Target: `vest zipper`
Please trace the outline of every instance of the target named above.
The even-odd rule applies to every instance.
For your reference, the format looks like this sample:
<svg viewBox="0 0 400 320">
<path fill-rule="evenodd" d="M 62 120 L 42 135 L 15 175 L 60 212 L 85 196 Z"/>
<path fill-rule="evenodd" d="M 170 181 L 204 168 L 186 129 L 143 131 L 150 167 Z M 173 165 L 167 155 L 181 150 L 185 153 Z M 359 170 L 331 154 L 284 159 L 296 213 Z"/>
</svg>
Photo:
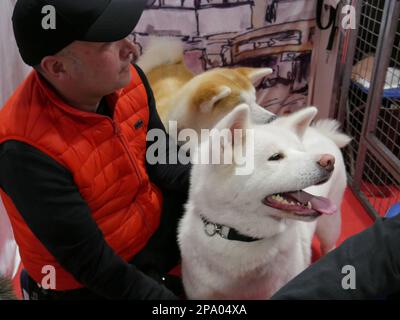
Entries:
<svg viewBox="0 0 400 320">
<path fill-rule="evenodd" d="M 111 120 L 113 125 L 115 134 L 117 135 L 123 146 L 130 160 L 132 165 L 134 168 L 139 179 L 139 185 L 143 184 L 142 183 L 142 177 L 140 172 L 135 161 L 134 160 L 129 150 L 129 147 L 122 134 L 119 126 L 115 121 Z"/>
<path fill-rule="evenodd" d="M 119 124 L 112 120 L 111 121 L 114 127 L 114 131 L 117 136 L 121 142 L 136 172 L 139 179 L 139 185 L 143 184 L 142 183 L 142 177 L 138 168 L 137 167 L 136 163 L 133 158 L 131 154 L 130 155 L 129 147 L 122 134 L 121 131 Z M 138 211 L 141 216 L 148 233 L 150 233 L 150 228 L 142 207 L 137 203 L 135 202 L 133 203 L 138 209 Z M 138 193 L 140 188 L 139 187 L 137 191 Z"/>
</svg>

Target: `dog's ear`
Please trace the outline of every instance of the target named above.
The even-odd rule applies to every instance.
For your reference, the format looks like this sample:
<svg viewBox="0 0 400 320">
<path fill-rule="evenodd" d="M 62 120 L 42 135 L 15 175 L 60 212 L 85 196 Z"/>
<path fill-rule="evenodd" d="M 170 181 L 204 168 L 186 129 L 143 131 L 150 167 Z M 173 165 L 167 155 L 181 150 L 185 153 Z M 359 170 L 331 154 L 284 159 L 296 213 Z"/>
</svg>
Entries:
<svg viewBox="0 0 400 320">
<path fill-rule="evenodd" d="M 251 162 L 248 158 L 252 159 L 254 146 L 253 141 L 254 137 L 253 132 L 249 129 L 251 125 L 250 122 L 250 107 L 246 104 L 240 104 L 222 119 L 217 124 L 210 132 L 210 141 L 209 148 L 211 159 L 211 163 L 216 164 L 234 165 L 237 170 L 235 174 L 243 175 L 248 174 L 252 171 Z"/>
<path fill-rule="evenodd" d="M 249 79 L 253 84 L 257 84 L 260 80 L 264 78 L 264 77 L 273 73 L 273 70 L 270 68 L 252 68 L 244 67 L 240 67 L 235 69 L 235 70 Z"/>
<path fill-rule="evenodd" d="M 275 117 L 275 114 L 267 110 L 261 106 L 257 104 L 252 104 L 250 108 L 251 114 L 251 118 L 254 124 L 264 124 L 268 122 L 273 117 Z"/>
<path fill-rule="evenodd" d="M 213 146 L 222 150 L 235 151 L 239 146 L 241 150 L 245 143 L 247 130 L 250 126 L 250 107 L 246 104 L 241 104 L 236 107 L 220 121 L 216 125 L 210 132 Z"/>
<path fill-rule="evenodd" d="M 315 107 L 308 107 L 303 109 L 302 109 L 286 117 L 283 117 L 278 120 L 280 121 L 276 121 L 277 126 L 278 125 L 282 122 L 287 126 L 288 126 L 293 129 L 300 138 L 302 138 L 306 130 L 309 126 L 319 110 Z"/>
<path fill-rule="evenodd" d="M 250 107 L 246 104 L 241 104 L 237 106 L 229 113 L 222 119 L 218 122 L 214 128 L 218 130 L 228 129 L 230 132 L 233 139 L 234 136 L 234 130 L 242 130 L 244 133 L 249 126 Z"/>
<path fill-rule="evenodd" d="M 200 90 L 199 94 L 197 96 L 199 100 L 198 104 L 195 101 L 195 105 L 198 105 L 199 107 L 200 112 L 205 113 L 211 112 L 215 104 L 219 101 L 227 97 L 231 94 L 231 90 L 232 89 L 227 86 L 219 86 L 221 87 L 212 88 L 203 92 Z"/>
</svg>

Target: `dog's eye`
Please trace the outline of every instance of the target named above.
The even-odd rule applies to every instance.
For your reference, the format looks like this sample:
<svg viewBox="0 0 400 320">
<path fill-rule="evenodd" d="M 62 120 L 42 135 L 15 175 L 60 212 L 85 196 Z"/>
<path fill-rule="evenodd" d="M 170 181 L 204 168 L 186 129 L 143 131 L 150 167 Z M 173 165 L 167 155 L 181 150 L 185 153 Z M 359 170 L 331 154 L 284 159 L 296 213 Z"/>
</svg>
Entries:
<svg viewBox="0 0 400 320">
<path fill-rule="evenodd" d="M 268 160 L 269 161 L 276 161 L 280 160 L 284 158 L 284 155 L 281 153 L 276 153 L 272 155 Z"/>
</svg>

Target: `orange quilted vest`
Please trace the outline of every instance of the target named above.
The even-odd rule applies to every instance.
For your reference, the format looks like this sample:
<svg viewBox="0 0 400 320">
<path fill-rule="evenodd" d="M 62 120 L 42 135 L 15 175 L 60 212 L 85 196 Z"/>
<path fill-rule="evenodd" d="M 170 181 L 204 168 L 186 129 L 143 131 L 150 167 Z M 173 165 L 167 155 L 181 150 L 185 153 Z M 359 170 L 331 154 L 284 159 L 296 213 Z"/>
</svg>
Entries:
<svg viewBox="0 0 400 320">
<path fill-rule="evenodd" d="M 162 202 L 161 192 L 150 182 L 145 169 L 146 138 L 149 116 L 148 97 L 142 81 L 135 68 L 131 67 L 132 81 L 127 87 L 107 97 L 108 104 L 114 108 L 114 119 L 99 114 L 81 111 L 64 103 L 34 70 L 0 111 L 0 144 L 8 140 L 16 140 L 27 143 L 47 154 L 70 171 L 83 198 L 90 208 L 94 219 L 102 231 L 107 242 L 121 258 L 127 261 L 143 248 L 159 224 Z M 71 275 L 62 268 L 31 231 L 24 221 L 10 198 L 0 189 L 1 195 L 12 224 L 15 238 L 18 243 L 23 264 L 31 277 L 40 284 L 44 276 L 41 269 L 46 265 L 55 266 L 57 290 L 69 290 L 83 287 Z"/>
</svg>

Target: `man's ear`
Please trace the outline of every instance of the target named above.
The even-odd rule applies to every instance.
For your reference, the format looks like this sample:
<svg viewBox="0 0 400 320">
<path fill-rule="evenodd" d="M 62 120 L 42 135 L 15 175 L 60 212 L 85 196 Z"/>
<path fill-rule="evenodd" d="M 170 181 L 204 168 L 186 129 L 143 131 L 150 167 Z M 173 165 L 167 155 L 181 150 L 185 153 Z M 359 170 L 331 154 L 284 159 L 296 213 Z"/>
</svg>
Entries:
<svg viewBox="0 0 400 320">
<path fill-rule="evenodd" d="M 268 75 L 272 74 L 273 70 L 270 68 L 256 68 L 240 67 L 235 69 L 235 70 L 249 79 L 253 84 L 254 85 L 258 84 L 258 82 Z"/>
<path fill-rule="evenodd" d="M 309 126 L 316 115 L 318 111 L 318 108 L 311 106 L 313 107 L 307 107 L 296 112 L 286 117 L 279 118 L 272 123 L 275 125 L 283 125 L 295 131 L 296 134 L 301 138 L 302 138 L 306 130 Z"/>
<path fill-rule="evenodd" d="M 42 59 L 42 60 L 40 64 L 41 71 L 45 73 L 46 75 L 51 77 L 54 78 L 60 78 L 61 76 L 65 74 L 65 70 L 64 63 L 62 58 L 57 56 L 47 56 Z"/>
</svg>

